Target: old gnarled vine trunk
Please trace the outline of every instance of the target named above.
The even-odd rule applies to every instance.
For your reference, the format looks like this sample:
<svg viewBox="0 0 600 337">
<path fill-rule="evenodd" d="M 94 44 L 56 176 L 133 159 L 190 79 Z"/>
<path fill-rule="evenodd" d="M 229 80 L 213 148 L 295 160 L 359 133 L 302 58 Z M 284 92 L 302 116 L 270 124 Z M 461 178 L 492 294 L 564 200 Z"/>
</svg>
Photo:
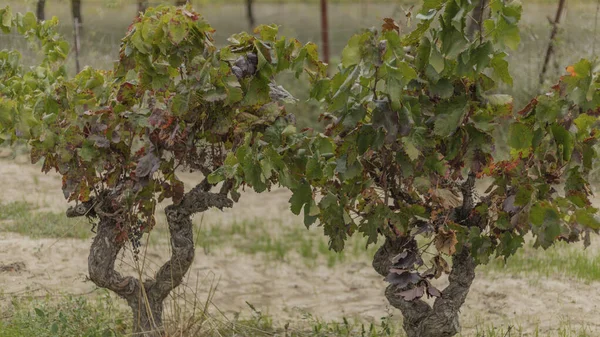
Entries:
<svg viewBox="0 0 600 337">
<path fill-rule="evenodd" d="M 118 240 L 117 223 L 112 214 L 115 210 L 105 205 L 107 200 L 93 199 L 86 203 L 69 209 L 67 216 L 93 216 L 98 218 L 97 232 L 92 244 L 88 261 L 89 277 L 97 286 L 111 290 L 127 301 L 133 313 L 133 331 L 136 336 L 156 337 L 164 335 L 163 320 L 163 302 L 172 290 L 180 284 L 191 265 L 194 257 L 193 225 L 190 217 L 195 213 L 203 212 L 212 207 L 220 208 L 231 207 L 233 203 L 227 196 L 227 190 L 216 193 L 209 192 L 211 185 L 204 182 L 187 193 L 179 204 L 167 206 L 165 210 L 171 237 L 171 258 L 159 269 L 154 278 L 142 281 L 132 276 L 124 276 L 115 270 L 115 263 L 118 255 L 125 243 Z"/>
<path fill-rule="evenodd" d="M 398 293 L 405 289 L 399 289 L 394 285 L 390 285 L 386 288 L 385 295 L 391 305 L 401 311 L 404 319 L 403 326 L 408 337 L 451 337 L 460 332 L 459 311 L 465 300 L 475 276 L 475 262 L 468 250 L 463 248 L 461 252 L 456 253 L 453 257 L 453 265 L 449 277 L 449 284 L 442 292 L 441 297 L 437 298 L 432 306 L 422 300 L 406 301 Z M 385 242 L 374 255 L 373 268 L 382 276 L 387 276 L 392 265 L 391 258 L 407 249 L 416 248 L 416 240 L 409 238 L 386 238 Z"/>
</svg>

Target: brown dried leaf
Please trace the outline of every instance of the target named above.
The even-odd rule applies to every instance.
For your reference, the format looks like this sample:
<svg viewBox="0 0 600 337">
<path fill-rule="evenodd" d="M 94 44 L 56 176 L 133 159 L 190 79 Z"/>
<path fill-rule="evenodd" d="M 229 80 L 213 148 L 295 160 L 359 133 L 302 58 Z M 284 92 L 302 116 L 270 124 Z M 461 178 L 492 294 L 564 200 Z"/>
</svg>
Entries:
<svg viewBox="0 0 600 337">
<path fill-rule="evenodd" d="M 432 260 L 432 262 L 436 270 L 436 274 L 435 278 L 439 278 L 440 277 L 442 272 L 447 274 L 451 271 L 449 265 L 441 255 L 436 255 Z"/>
<path fill-rule="evenodd" d="M 400 33 L 400 26 L 391 18 L 384 18 L 384 22 L 382 25 L 382 29 L 384 32 L 387 31 L 391 31 L 393 30 L 399 33 Z"/>
<path fill-rule="evenodd" d="M 438 234 L 435 239 L 435 246 L 438 251 L 445 254 L 449 255 L 453 255 L 456 251 L 456 247 L 455 247 L 458 242 L 455 232 L 451 230 L 446 231 L 442 229 Z"/>
<path fill-rule="evenodd" d="M 434 190 L 431 190 L 432 199 L 436 202 L 440 204 L 444 209 L 453 209 L 462 205 L 462 197 L 457 194 L 457 192 L 447 189 L 442 188 L 438 188 Z"/>
</svg>

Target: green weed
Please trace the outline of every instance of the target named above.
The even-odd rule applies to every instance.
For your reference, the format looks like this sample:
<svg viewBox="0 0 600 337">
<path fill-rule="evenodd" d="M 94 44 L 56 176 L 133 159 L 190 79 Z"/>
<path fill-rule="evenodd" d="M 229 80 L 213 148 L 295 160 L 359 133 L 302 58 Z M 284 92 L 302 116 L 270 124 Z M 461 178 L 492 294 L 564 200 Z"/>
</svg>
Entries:
<svg viewBox="0 0 600 337">
<path fill-rule="evenodd" d="M 13 299 L 9 308 L 3 312 L 0 321 L 0 337 L 53 337 L 57 336 L 66 337 L 100 337 L 123 336 L 127 332 L 126 325 L 123 319 L 124 313 L 114 306 L 111 298 L 107 295 L 95 300 L 89 300 L 84 297 L 67 296 L 58 300 L 54 298 L 48 297 L 41 299 L 27 298 Z"/>
<path fill-rule="evenodd" d="M 38 212 L 34 206 L 25 202 L 13 202 L 6 204 L 0 204 L 0 230 L 14 232 L 34 238 L 75 238 L 84 239 L 92 236 L 91 228 L 92 226 L 88 221 L 83 218 L 70 219 L 63 213 L 57 213 L 45 211 Z"/>
<path fill-rule="evenodd" d="M 207 255 L 226 247 L 230 247 L 241 253 L 256 255 L 261 254 L 269 260 L 287 262 L 298 257 L 309 267 L 314 267 L 325 262 L 330 268 L 347 260 L 369 259 L 373 256 L 377 249 L 377 245 L 370 245 L 366 248 L 366 239 L 359 234 L 356 235 L 349 240 L 344 251 L 339 253 L 329 250 L 328 241 L 320 232 L 321 227 L 312 227 L 308 230 L 300 224 L 293 226 L 283 224 L 279 221 L 268 221 L 256 218 L 227 224 L 200 225 L 195 233 L 197 246 L 201 247 Z"/>
<path fill-rule="evenodd" d="M 499 259 L 493 261 L 488 265 L 481 268 L 484 271 L 501 271 L 504 273 L 533 273 L 547 277 L 561 275 L 587 281 L 596 281 L 600 280 L 600 255 L 590 250 L 584 250 L 581 245 L 569 245 L 559 242 L 545 251 L 541 249 L 534 249 L 531 243 L 509 258 L 505 264 L 503 260 Z"/>
</svg>

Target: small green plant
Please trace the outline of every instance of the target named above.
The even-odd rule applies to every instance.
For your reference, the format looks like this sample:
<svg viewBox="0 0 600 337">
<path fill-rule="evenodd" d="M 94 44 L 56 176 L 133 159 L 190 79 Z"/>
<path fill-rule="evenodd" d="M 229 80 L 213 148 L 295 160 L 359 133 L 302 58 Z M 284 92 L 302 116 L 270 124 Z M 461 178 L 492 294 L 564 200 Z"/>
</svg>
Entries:
<svg viewBox="0 0 600 337">
<path fill-rule="evenodd" d="M 124 336 L 127 331 L 127 325 L 122 319 L 122 311 L 112 305 L 113 301 L 109 296 L 103 296 L 95 300 L 89 300 L 83 297 L 66 296 L 61 298 L 50 298 L 38 299 L 16 298 L 12 300 L 10 309 L 3 312 L 3 318 L 0 322 L 0 337 L 103 337 Z"/>
<path fill-rule="evenodd" d="M 64 217 L 64 213 L 59 213 L 44 211 L 37 211 L 33 205 L 23 202 L 15 202 L 7 204 L 0 204 L 0 230 L 14 232 L 34 238 L 74 238 L 85 239 L 91 237 L 93 225 L 87 221 L 68 218 Z"/>
</svg>

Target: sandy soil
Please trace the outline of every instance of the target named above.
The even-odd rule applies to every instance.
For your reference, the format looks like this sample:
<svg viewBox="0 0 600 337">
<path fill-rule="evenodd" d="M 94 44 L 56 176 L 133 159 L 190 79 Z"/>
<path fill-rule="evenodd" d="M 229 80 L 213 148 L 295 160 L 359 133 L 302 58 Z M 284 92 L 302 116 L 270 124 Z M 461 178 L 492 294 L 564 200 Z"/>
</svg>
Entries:
<svg viewBox="0 0 600 337">
<path fill-rule="evenodd" d="M 205 300 L 212 285 L 217 287 L 212 303 L 225 313 L 248 312 L 247 302 L 281 320 L 297 320 L 305 313 L 328 320 L 350 317 L 376 321 L 392 312 L 397 318 L 400 314 L 389 308 L 382 293 L 386 285 L 365 260 L 342 263 L 330 268 L 323 266 L 308 268 L 302 263 L 268 262 L 260 257 L 236 253 L 230 249 L 224 248 L 208 255 L 197 249 L 196 257 L 185 286 L 187 302 L 194 297 Z M 600 296 L 597 290 L 600 282 L 586 283 L 561 277 L 509 276 L 497 273 L 489 273 L 476 278 L 461 315 L 465 337 L 473 334 L 476 325 L 520 325 L 525 331 L 533 329 L 538 324 L 542 331 L 556 330 L 563 322 L 570 322 L 571 327 L 586 326 L 590 333 L 600 335 Z M 0 265 L 23 262 L 25 266 L 20 271 L 0 272 L 0 305 L 5 305 L 12 295 L 56 293 L 89 294 L 96 288 L 86 278 L 89 240 L 57 239 L 33 239 L 12 233 L 0 232 Z M 2 160 L 0 164 L 0 202 L 25 201 L 59 212 L 67 208 L 60 189 L 60 178 L 55 175 L 43 175 L 33 166 Z M 219 221 L 258 217 L 284 220 L 282 225 L 299 225 L 300 221 L 288 211 L 287 201 L 289 194 L 281 189 L 268 194 L 245 193 L 234 211 L 210 211 L 205 215 L 204 222 Z M 168 245 L 159 245 L 148 248 L 144 273 L 151 275 L 168 255 Z M 126 272 L 136 272 L 131 257 L 125 253 L 118 268 Z M 185 175 L 184 179 L 190 181 L 195 177 Z"/>
</svg>

